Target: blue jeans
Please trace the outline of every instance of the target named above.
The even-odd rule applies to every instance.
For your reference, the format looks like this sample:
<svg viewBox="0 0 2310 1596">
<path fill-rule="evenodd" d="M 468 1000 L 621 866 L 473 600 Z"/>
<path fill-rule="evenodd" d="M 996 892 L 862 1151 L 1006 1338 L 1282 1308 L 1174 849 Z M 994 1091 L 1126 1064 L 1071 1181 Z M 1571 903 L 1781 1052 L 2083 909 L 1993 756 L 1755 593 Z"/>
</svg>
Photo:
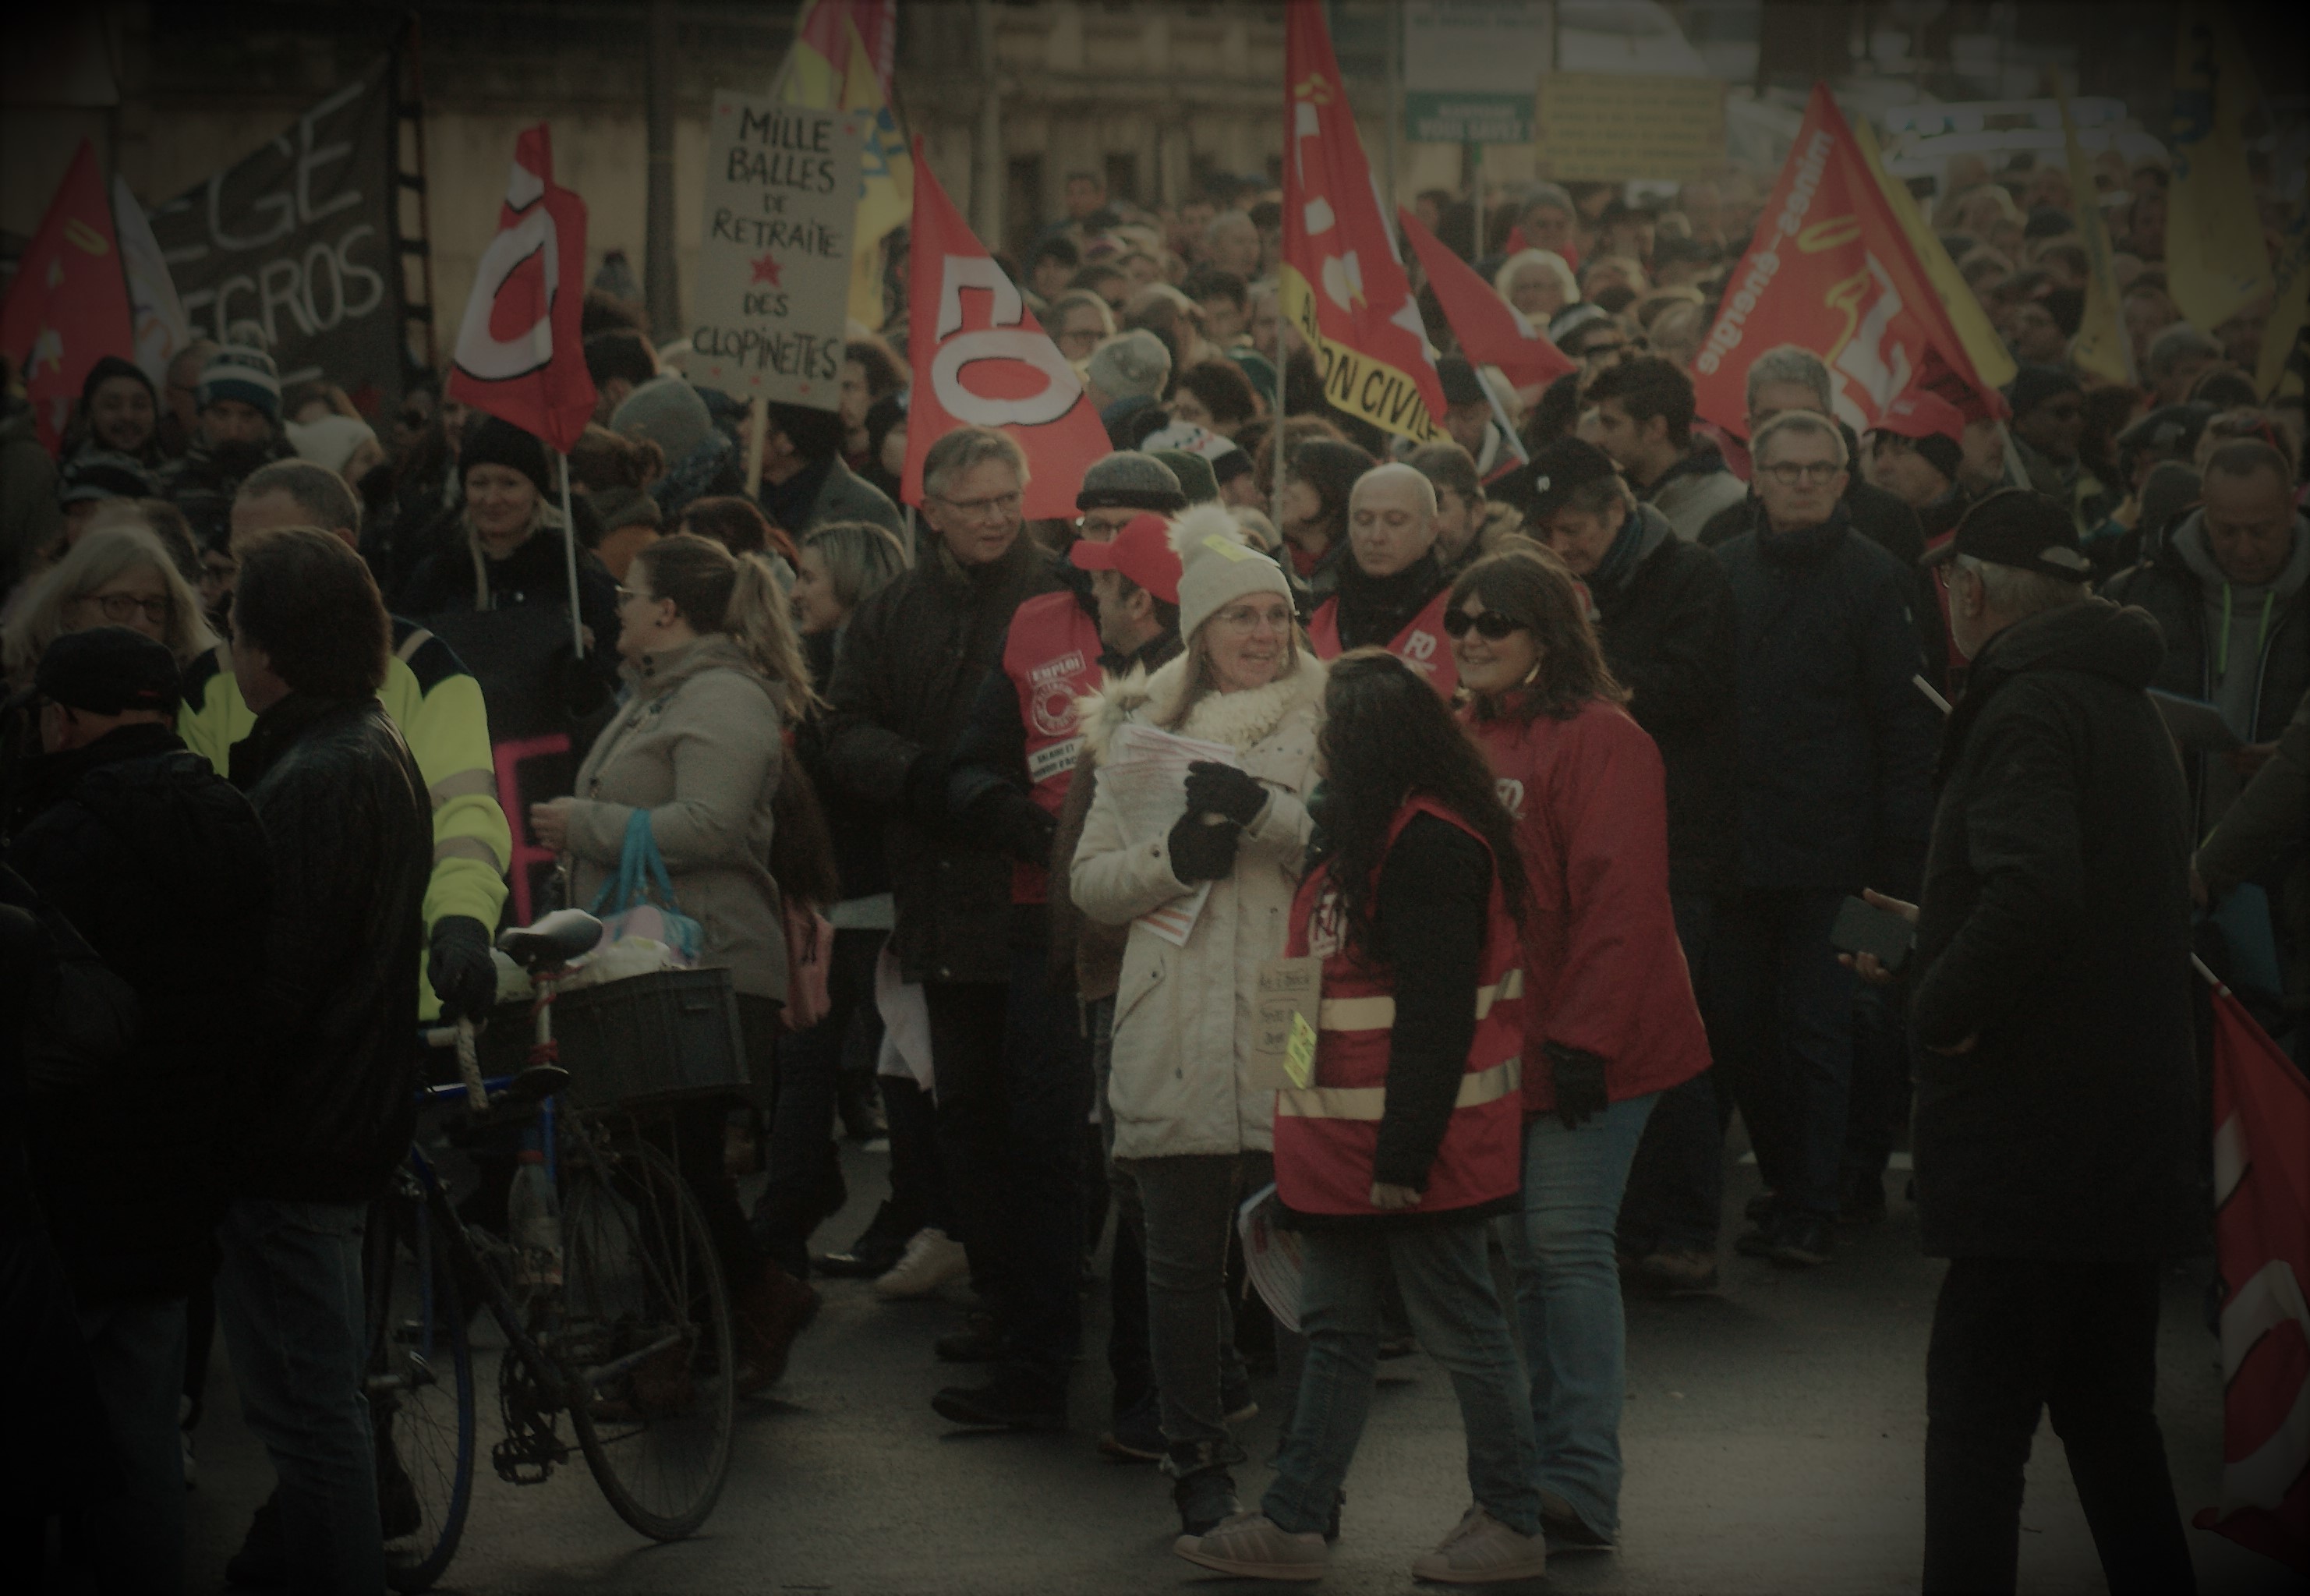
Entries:
<svg viewBox="0 0 2310 1596">
<path fill-rule="evenodd" d="M 1662 1250 L 1715 1253 L 1722 1205 L 1724 1124 L 1720 1119 L 1715 1071 L 1711 1069 L 1661 1093 L 1646 1125 L 1628 1181 L 1618 1227 L 1622 1248 L 1638 1256 Z M 1703 894 L 1680 894 L 1672 898 L 1675 924 L 1696 995 L 1706 1002 L 1708 958 L 1714 931 L 1714 898 Z"/>
<path fill-rule="evenodd" d="M 1083 1167 L 1091 1088 L 1090 1061 L 1076 1002 L 1051 987 L 1044 947 L 1013 947 L 1009 984 L 925 983 L 936 1082 L 937 1132 L 941 1159 L 973 1272 L 994 1311 L 1003 1342 L 1004 1373 L 1064 1390 L 1080 1337 L 1079 1274 L 1082 1250 Z"/>
<path fill-rule="evenodd" d="M 1403 1222 L 1378 1220 L 1306 1230 L 1300 1321 L 1308 1343 L 1292 1422 L 1262 1509 L 1281 1529 L 1298 1534 L 1324 1530 L 1368 1418 L 1380 1333 L 1380 1300 L 1391 1268 L 1421 1348 L 1451 1375 L 1468 1443 L 1467 1471 L 1473 1499 L 1495 1517 L 1524 1535 L 1540 1531 L 1534 1445 L 1523 1372 L 1490 1271 L 1485 1220 L 1440 1219 Z"/>
<path fill-rule="evenodd" d="M 1778 1195 L 1780 1212 L 1829 1221 L 1836 1218 L 1854 1058 L 1854 975 L 1838 964 L 1828 938 L 1845 895 L 1837 890 L 1750 889 L 1722 903 L 1709 968 L 1724 1045 L 1719 1060 L 1750 1132 L 1765 1184 Z"/>
<path fill-rule="evenodd" d="M 231 1204 L 217 1233 L 222 1256 L 216 1284 L 217 1307 L 247 1422 L 265 1445 L 278 1475 L 277 1502 L 291 1590 L 339 1596 L 378 1596 L 385 1587 L 374 1446 L 364 1384 L 365 1318 L 361 1258 L 366 1205 L 243 1199 Z"/>
<path fill-rule="evenodd" d="M 126 1489 L 123 1493 L 79 1510 L 67 1533 L 70 1556 L 92 1569 L 102 1590 L 161 1593 L 183 1588 L 185 1547 L 185 1481 L 178 1417 L 186 1343 L 185 1301 L 180 1297 L 80 1308 L 77 1318 Z"/>
<path fill-rule="evenodd" d="M 1632 1159 L 1657 1093 L 1618 1102 L 1569 1131 L 1553 1113 L 1531 1120 L 1525 1128 L 1523 1215 L 1498 1227 L 1515 1272 L 1538 1461 L 1537 1488 L 1564 1501 L 1588 1528 L 1608 1537 L 1616 1533 L 1622 1468 L 1618 1434 L 1624 1393 L 1624 1317 L 1614 1251 L 1616 1220 Z"/>
</svg>

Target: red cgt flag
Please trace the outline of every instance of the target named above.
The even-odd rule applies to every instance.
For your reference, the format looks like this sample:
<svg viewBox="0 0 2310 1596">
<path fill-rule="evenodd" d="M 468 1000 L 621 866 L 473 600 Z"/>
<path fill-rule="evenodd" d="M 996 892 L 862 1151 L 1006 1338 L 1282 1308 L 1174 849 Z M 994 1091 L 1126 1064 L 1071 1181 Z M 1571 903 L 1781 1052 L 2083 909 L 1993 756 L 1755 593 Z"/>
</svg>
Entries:
<svg viewBox="0 0 2310 1596">
<path fill-rule="evenodd" d="M 1506 301 L 1476 272 L 1431 234 L 1410 211 L 1399 208 L 1398 218 L 1463 351 L 1472 362 L 1498 366 L 1516 388 L 1543 386 L 1576 369 L 1526 317 Z"/>
<path fill-rule="evenodd" d="M 1327 34 L 1319 0 L 1289 0 L 1286 10 L 1287 132 L 1283 187 L 1283 243 L 1279 290 L 1281 309 L 1299 331 L 1320 363 L 1327 402 L 1389 432 L 1422 443 L 1437 438 L 1446 405 L 1434 360 L 1366 157 Z"/>
<path fill-rule="evenodd" d="M 917 140 L 910 239 L 909 328 L 913 373 L 902 496 L 908 504 L 923 503 L 923 463 L 932 443 L 960 425 L 998 428 L 1020 445 L 1030 466 L 1023 514 L 1029 518 L 1071 518 L 1084 470 L 1111 451 L 1108 437 L 1077 377 L 1027 307 L 1021 293 L 972 232 L 934 177 Z"/>
<path fill-rule="evenodd" d="M 19 365 L 41 443 L 53 454 L 90 369 L 105 355 L 135 360 L 136 351 L 119 248 L 92 143 L 83 140 L 48 208 L 0 309 L 0 345 Z"/>
<path fill-rule="evenodd" d="M 1792 343 L 1818 353 L 1829 367 L 1837 416 L 1858 432 L 1870 429 L 1897 397 L 1913 386 L 1924 386 L 1973 416 L 2004 414 L 2003 400 L 1977 371 L 1905 231 L 1884 198 L 1855 138 L 1825 84 L 1817 84 L 1795 142 L 1746 253 L 1729 278 L 1721 312 L 1693 363 L 1698 415 L 1735 433 L 1746 429 L 1745 377 L 1756 354 L 1779 344 Z"/>
<path fill-rule="evenodd" d="M 2310 1574 L 2310 1306 L 2306 1306 L 2306 1283 L 2310 1283 L 2310 1086 L 2227 988 L 2215 988 L 2212 1071 L 2218 1260 L 2226 1291 L 2220 1315 L 2224 1396 L 2225 1462 L 2219 1505 L 2200 1512 L 2193 1522 L 2303 1573 Z"/>
<path fill-rule="evenodd" d="M 586 213 L 583 200 L 553 182 L 550 130 L 542 123 L 520 134 L 498 233 L 481 259 L 455 347 L 447 395 L 525 429 L 566 455 L 591 419 L 597 390 L 583 360 L 581 320 L 585 287 Z"/>
</svg>

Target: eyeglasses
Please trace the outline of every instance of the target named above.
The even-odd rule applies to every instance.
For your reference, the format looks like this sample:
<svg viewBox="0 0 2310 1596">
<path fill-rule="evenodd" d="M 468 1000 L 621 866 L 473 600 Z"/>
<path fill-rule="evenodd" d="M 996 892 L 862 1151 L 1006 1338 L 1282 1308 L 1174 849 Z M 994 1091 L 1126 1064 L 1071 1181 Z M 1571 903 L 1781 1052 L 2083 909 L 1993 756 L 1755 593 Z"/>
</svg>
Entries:
<svg viewBox="0 0 2310 1596">
<path fill-rule="evenodd" d="M 656 603 L 656 595 L 621 585 L 616 588 L 616 603 L 621 606 L 630 602 Z"/>
<path fill-rule="evenodd" d="M 100 595 L 83 595 L 86 601 L 96 604 L 107 620 L 122 624 L 129 623 L 141 612 L 146 620 L 155 625 L 164 625 L 171 614 L 171 602 L 167 596 L 143 597 L 123 594 L 110 594 Z"/>
<path fill-rule="evenodd" d="M 1793 463 L 1784 462 L 1760 467 L 1760 472 L 1784 487 L 1794 487 L 1801 481 L 1812 484 L 1825 484 L 1845 471 L 1844 465 L 1832 462 Z"/>
<path fill-rule="evenodd" d="M 969 518 L 1007 520 L 1016 516 L 1023 505 L 1023 491 L 1012 491 L 980 499 L 959 500 L 938 495 L 933 495 L 951 509 Z"/>
<path fill-rule="evenodd" d="M 1118 518 L 1110 516 L 1087 514 L 1077 518 L 1073 525 L 1080 535 L 1108 542 L 1120 534 L 1139 512 L 1130 512 Z"/>
<path fill-rule="evenodd" d="M 1220 612 L 1212 618 L 1216 623 L 1232 630 L 1248 632 L 1256 629 L 1264 625 L 1276 630 L 1288 630 L 1293 623 L 1290 612 L 1284 608 L 1262 609 L 1246 605 L 1238 605 Z"/>
<path fill-rule="evenodd" d="M 1474 614 L 1460 609 L 1446 610 L 1442 618 L 1443 628 L 1448 637 L 1455 639 L 1462 638 L 1472 629 L 1487 641 L 1501 641 L 1518 630 L 1528 629 L 1524 623 L 1517 620 L 1502 612 L 1489 610 Z"/>
</svg>

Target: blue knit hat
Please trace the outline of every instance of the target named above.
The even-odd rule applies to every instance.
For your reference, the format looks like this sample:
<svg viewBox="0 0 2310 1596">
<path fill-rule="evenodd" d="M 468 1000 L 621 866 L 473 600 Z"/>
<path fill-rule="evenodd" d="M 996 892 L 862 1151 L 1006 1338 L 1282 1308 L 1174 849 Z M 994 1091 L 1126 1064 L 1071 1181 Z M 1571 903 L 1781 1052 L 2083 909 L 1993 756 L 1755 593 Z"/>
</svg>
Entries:
<svg viewBox="0 0 2310 1596">
<path fill-rule="evenodd" d="M 203 367 L 197 390 L 197 404 L 204 409 L 221 400 L 237 401 L 249 405 L 276 422 L 281 417 L 282 386 L 275 363 L 266 352 L 251 347 L 229 345 L 219 349 Z"/>
</svg>

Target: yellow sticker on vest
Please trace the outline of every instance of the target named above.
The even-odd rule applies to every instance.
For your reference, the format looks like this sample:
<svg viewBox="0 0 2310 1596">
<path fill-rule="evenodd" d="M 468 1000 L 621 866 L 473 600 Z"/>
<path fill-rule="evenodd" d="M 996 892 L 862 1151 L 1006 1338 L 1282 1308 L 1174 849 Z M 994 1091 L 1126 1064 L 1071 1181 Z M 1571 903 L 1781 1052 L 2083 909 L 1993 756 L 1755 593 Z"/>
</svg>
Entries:
<svg viewBox="0 0 2310 1596">
<path fill-rule="evenodd" d="M 1290 1036 L 1285 1050 L 1284 1065 L 1285 1073 L 1296 1088 L 1305 1090 L 1313 1085 L 1314 1065 L 1318 1035 L 1303 1014 L 1294 1012 L 1291 1018 Z"/>
</svg>

